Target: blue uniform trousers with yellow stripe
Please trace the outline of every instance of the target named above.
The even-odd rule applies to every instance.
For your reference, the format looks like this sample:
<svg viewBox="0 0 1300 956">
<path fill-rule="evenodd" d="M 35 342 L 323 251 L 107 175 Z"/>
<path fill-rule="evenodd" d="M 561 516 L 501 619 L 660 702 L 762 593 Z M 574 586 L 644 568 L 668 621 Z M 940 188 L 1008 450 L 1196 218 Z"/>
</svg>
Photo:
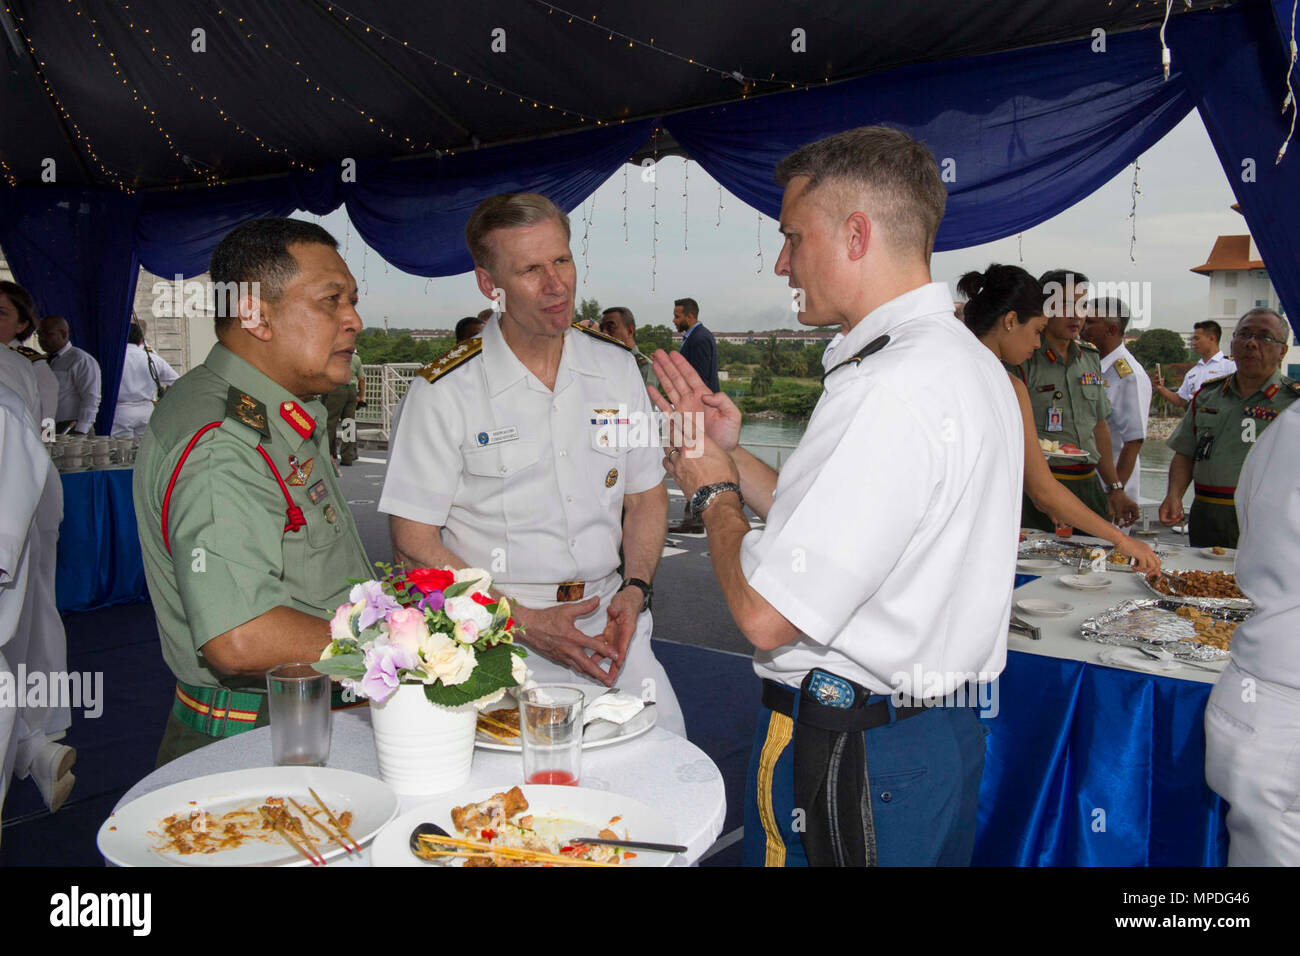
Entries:
<svg viewBox="0 0 1300 956">
<path fill-rule="evenodd" d="M 976 832 L 978 793 L 983 770 L 987 730 L 970 707 L 935 707 L 924 713 L 864 732 L 879 865 L 970 865 Z M 745 866 L 808 866 L 799 833 L 801 816 L 794 804 L 793 720 L 761 705 L 747 780 L 742 861 Z M 889 696 L 871 697 L 870 702 L 889 700 Z"/>
</svg>

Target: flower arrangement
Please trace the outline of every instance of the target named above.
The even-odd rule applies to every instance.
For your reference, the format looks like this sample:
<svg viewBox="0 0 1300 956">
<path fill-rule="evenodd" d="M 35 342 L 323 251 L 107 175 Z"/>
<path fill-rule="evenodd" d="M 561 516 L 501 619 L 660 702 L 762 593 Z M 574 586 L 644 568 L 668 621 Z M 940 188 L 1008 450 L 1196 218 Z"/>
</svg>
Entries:
<svg viewBox="0 0 1300 956">
<path fill-rule="evenodd" d="M 451 708 L 471 703 L 479 708 L 502 698 L 506 688 L 520 685 L 528 676 L 523 660 L 528 651 L 513 642 L 523 631 L 510 616 L 509 601 L 488 596 L 493 579 L 482 569 L 397 569 L 378 563 L 382 578 L 353 583 L 348 602 L 340 606 L 330 624 L 332 640 L 313 667 L 340 680 L 345 690 L 381 703 L 403 684 L 423 684 L 427 700 Z"/>
</svg>

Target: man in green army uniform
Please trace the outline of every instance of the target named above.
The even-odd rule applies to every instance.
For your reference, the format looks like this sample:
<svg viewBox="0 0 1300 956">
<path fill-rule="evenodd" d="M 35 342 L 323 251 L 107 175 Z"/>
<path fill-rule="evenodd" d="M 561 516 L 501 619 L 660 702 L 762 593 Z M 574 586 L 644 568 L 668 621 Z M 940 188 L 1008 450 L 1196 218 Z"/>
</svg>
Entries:
<svg viewBox="0 0 1300 956">
<path fill-rule="evenodd" d="M 364 405 L 364 379 L 362 362 L 359 354 L 354 353 L 351 361 L 349 381 L 323 396 L 322 400 L 327 413 L 327 424 L 326 428 L 331 454 L 336 454 L 341 465 L 352 466 L 358 454 L 355 438 L 357 408 Z M 339 438 L 341 423 L 345 429 L 345 439 L 341 442 Z"/>
<path fill-rule="evenodd" d="M 1013 369 L 1028 389 L 1039 438 L 1077 446 L 1086 453 L 1086 459 L 1048 458 L 1049 467 L 1056 479 L 1099 515 L 1117 523 L 1130 524 L 1138 517 L 1139 506 L 1127 496 L 1115 470 L 1107 419 L 1110 410 L 1097 347 L 1078 339 L 1086 310 L 1087 276 L 1058 269 L 1041 276 L 1048 321 L 1042 336 L 1042 343 L 1027 362 Z M 1036 508 L 1026 494 L 1022 504 L 1022 526 L 1052 531 L 1056 521 Z M 1107 490 L 1103 490 L 1096 477 L 1099 472 Z"/>
<path fill-rule="evenodd" d="M 176 694 L 158 755 L 159 765 L 211 742 L 267 723 L 264 672 L 283 663 L 315 660 L 330 640 L 328 620 L 349 595 L 348 578 L 370 578 L 370 565 L 330 460 L 323 405 L 313 398 L 347 381 L 361 321 L 355 309 L 356 284 L 328 232 L 310 223 L 285 218 L 248 221 L 225 237 L 213 253 L 210 272 L 217 289 L 239 290 L 217 300 L 217 343 L 203 363 L 178 380 L 150 420 L 135 465 L 134 500 L 146 574 L 166 661 L 177 678 Z"/>
<path fill-rule="evenodd" d="M 1300 395 L 1300 384 L 1280 374 L 1280 365 L 1287 348 L 1290 330 L 1281 316 L 1269 309 L 1254 309 L 1242 316 L 1230 341 L 1237 372 L 1205 383 L 1192 398 L 1189 409 L 1168 442 L 1175 455 L 1170 464 L 1167 495 L 1160 507 L 1159 518 L 1164 525 L 1174 525 L 1184 520 L 1183 497 L 1190 482 L 1195 482 L 1195 495 L 1190 512 L 1189 541 L 1194 547 L 1237 547 L 1239 531 L 1234 499 L 1238 478 L 1246 458 L 1259 434 Z"/>
<path fill-rule="evenodd" d="M 651 360 L 639 350 L 635 337 L 635 321 L 631 310 L 624 307 L 612 307 L 603 311 L 600 323 L 600 332 L 623 344 L 631 350 L 644 383 L 649 387 L 658 388 L 659 382 L 653 370 Z"/>
</svg>

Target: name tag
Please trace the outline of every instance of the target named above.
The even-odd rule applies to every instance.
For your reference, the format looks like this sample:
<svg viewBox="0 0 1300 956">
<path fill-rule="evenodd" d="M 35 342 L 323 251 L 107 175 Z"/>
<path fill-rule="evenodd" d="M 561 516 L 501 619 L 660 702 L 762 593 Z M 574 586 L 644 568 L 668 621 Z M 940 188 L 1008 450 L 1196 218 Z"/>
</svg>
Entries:
<svg viewBox="0 0 1300 956">
<path fill-rule="evenodd" d="M 480 446 L 487 446 L 517 440 L 518 436 L 517 426 L 507 426 L 487 431 L 481 431 L 475 436 L 476 443 Z"/>
<path fill-rule="evenodd" d="M 1056 406 L 1047 408 L 1046 421 L 1046 431 L 1051 432 L 1059 432 L 1063 431 L 1063 412 L 1062 408 Z"/>
</svg>

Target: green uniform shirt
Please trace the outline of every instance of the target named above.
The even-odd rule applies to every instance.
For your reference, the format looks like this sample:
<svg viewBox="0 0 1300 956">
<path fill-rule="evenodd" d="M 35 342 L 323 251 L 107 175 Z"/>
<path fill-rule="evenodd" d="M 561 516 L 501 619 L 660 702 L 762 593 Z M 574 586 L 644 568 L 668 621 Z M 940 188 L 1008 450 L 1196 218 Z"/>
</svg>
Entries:
<svg viewBox="0 0 1300 956">
<path fill-rule="evenodd" d="M 1259 390 L 1244 397 L 1237 391 L 1236 374 L 1205 383 L 1192 398 L 1189 409 L 1168 441 L 1171 450 L 1193 459 L 1193 481 L 1211 496 L 1231 498 L 1247 454 L 1253 446 L 1253 442 L 1279 413 L 1300 397 L 1300 385 L 1275 371 Z"/>
<path fill-rule="evenodd" d="M 657 377 L 653 370 L 653 366 L 651 360 L 647 357 L 637 348 L 634 345 L 631 350 L 637 363 L 638 368 L 645 384 L 649 387 L 653 387 L 657 388 L 659 384 Z"/>
<path fill-rule="evenodd" d="M 1068 354 L 1064 359 L 1045 344 L 1034 352 L 1029 360 L 1014 369 L 1028 390 L 1038 436 L 1052 441 L 1074 444 L 1088 453 L 1088 463 L 1095 465 L 1099 459 L 1094 432 L 1095 424 L 1106 419 L 1110 412 L 1098 351 L 1089 343 L 1076 341 L 1069 344 Z M 1048 430 L 1050 409 L 1060 409 L 1060 430 Z"/>
<path fill-rule="evenodd" d="M 199 651 L 208 640 L 281 605 L 328 620 L 348 596 L 348 578 L 371 578 L 371 567 L 331 463 L 326 443 L 323 406 L 317 401 L 303 402 L 218 343 L 202 364 L 177 380 L 149 421 L 134 467 L 134 501 L 146 575 L 166 660 L 179 681 L 206 687 L 222 687 L 221 675 L 207 665 Z M 170 554 L 164 546 L 161 519 L 164 495 L 181 454 L 199 429 L 216 420 L 223 424 L 200 437 L 176 478 L 169 505 Z M 296 531 L 285 532 L 287 501 L 270 467 L 258 451 L 259 445 L 266 451 L 307 523 Z M 289 421 L 311 432 L 305 438 Z M 226 687 L 248 681 L 225 680 Z M 289 456 L 298 460 L 297 474 Z"/>
<path fill-rule="evenodd" d="M 360 388 L 360 378 L 363 373 L 363 364 L 361 359 L 359 353 L 354 352 L 351 360 L 350 367 L 352 377 L 350 383 L 354 387 Z"/>
</svg>

